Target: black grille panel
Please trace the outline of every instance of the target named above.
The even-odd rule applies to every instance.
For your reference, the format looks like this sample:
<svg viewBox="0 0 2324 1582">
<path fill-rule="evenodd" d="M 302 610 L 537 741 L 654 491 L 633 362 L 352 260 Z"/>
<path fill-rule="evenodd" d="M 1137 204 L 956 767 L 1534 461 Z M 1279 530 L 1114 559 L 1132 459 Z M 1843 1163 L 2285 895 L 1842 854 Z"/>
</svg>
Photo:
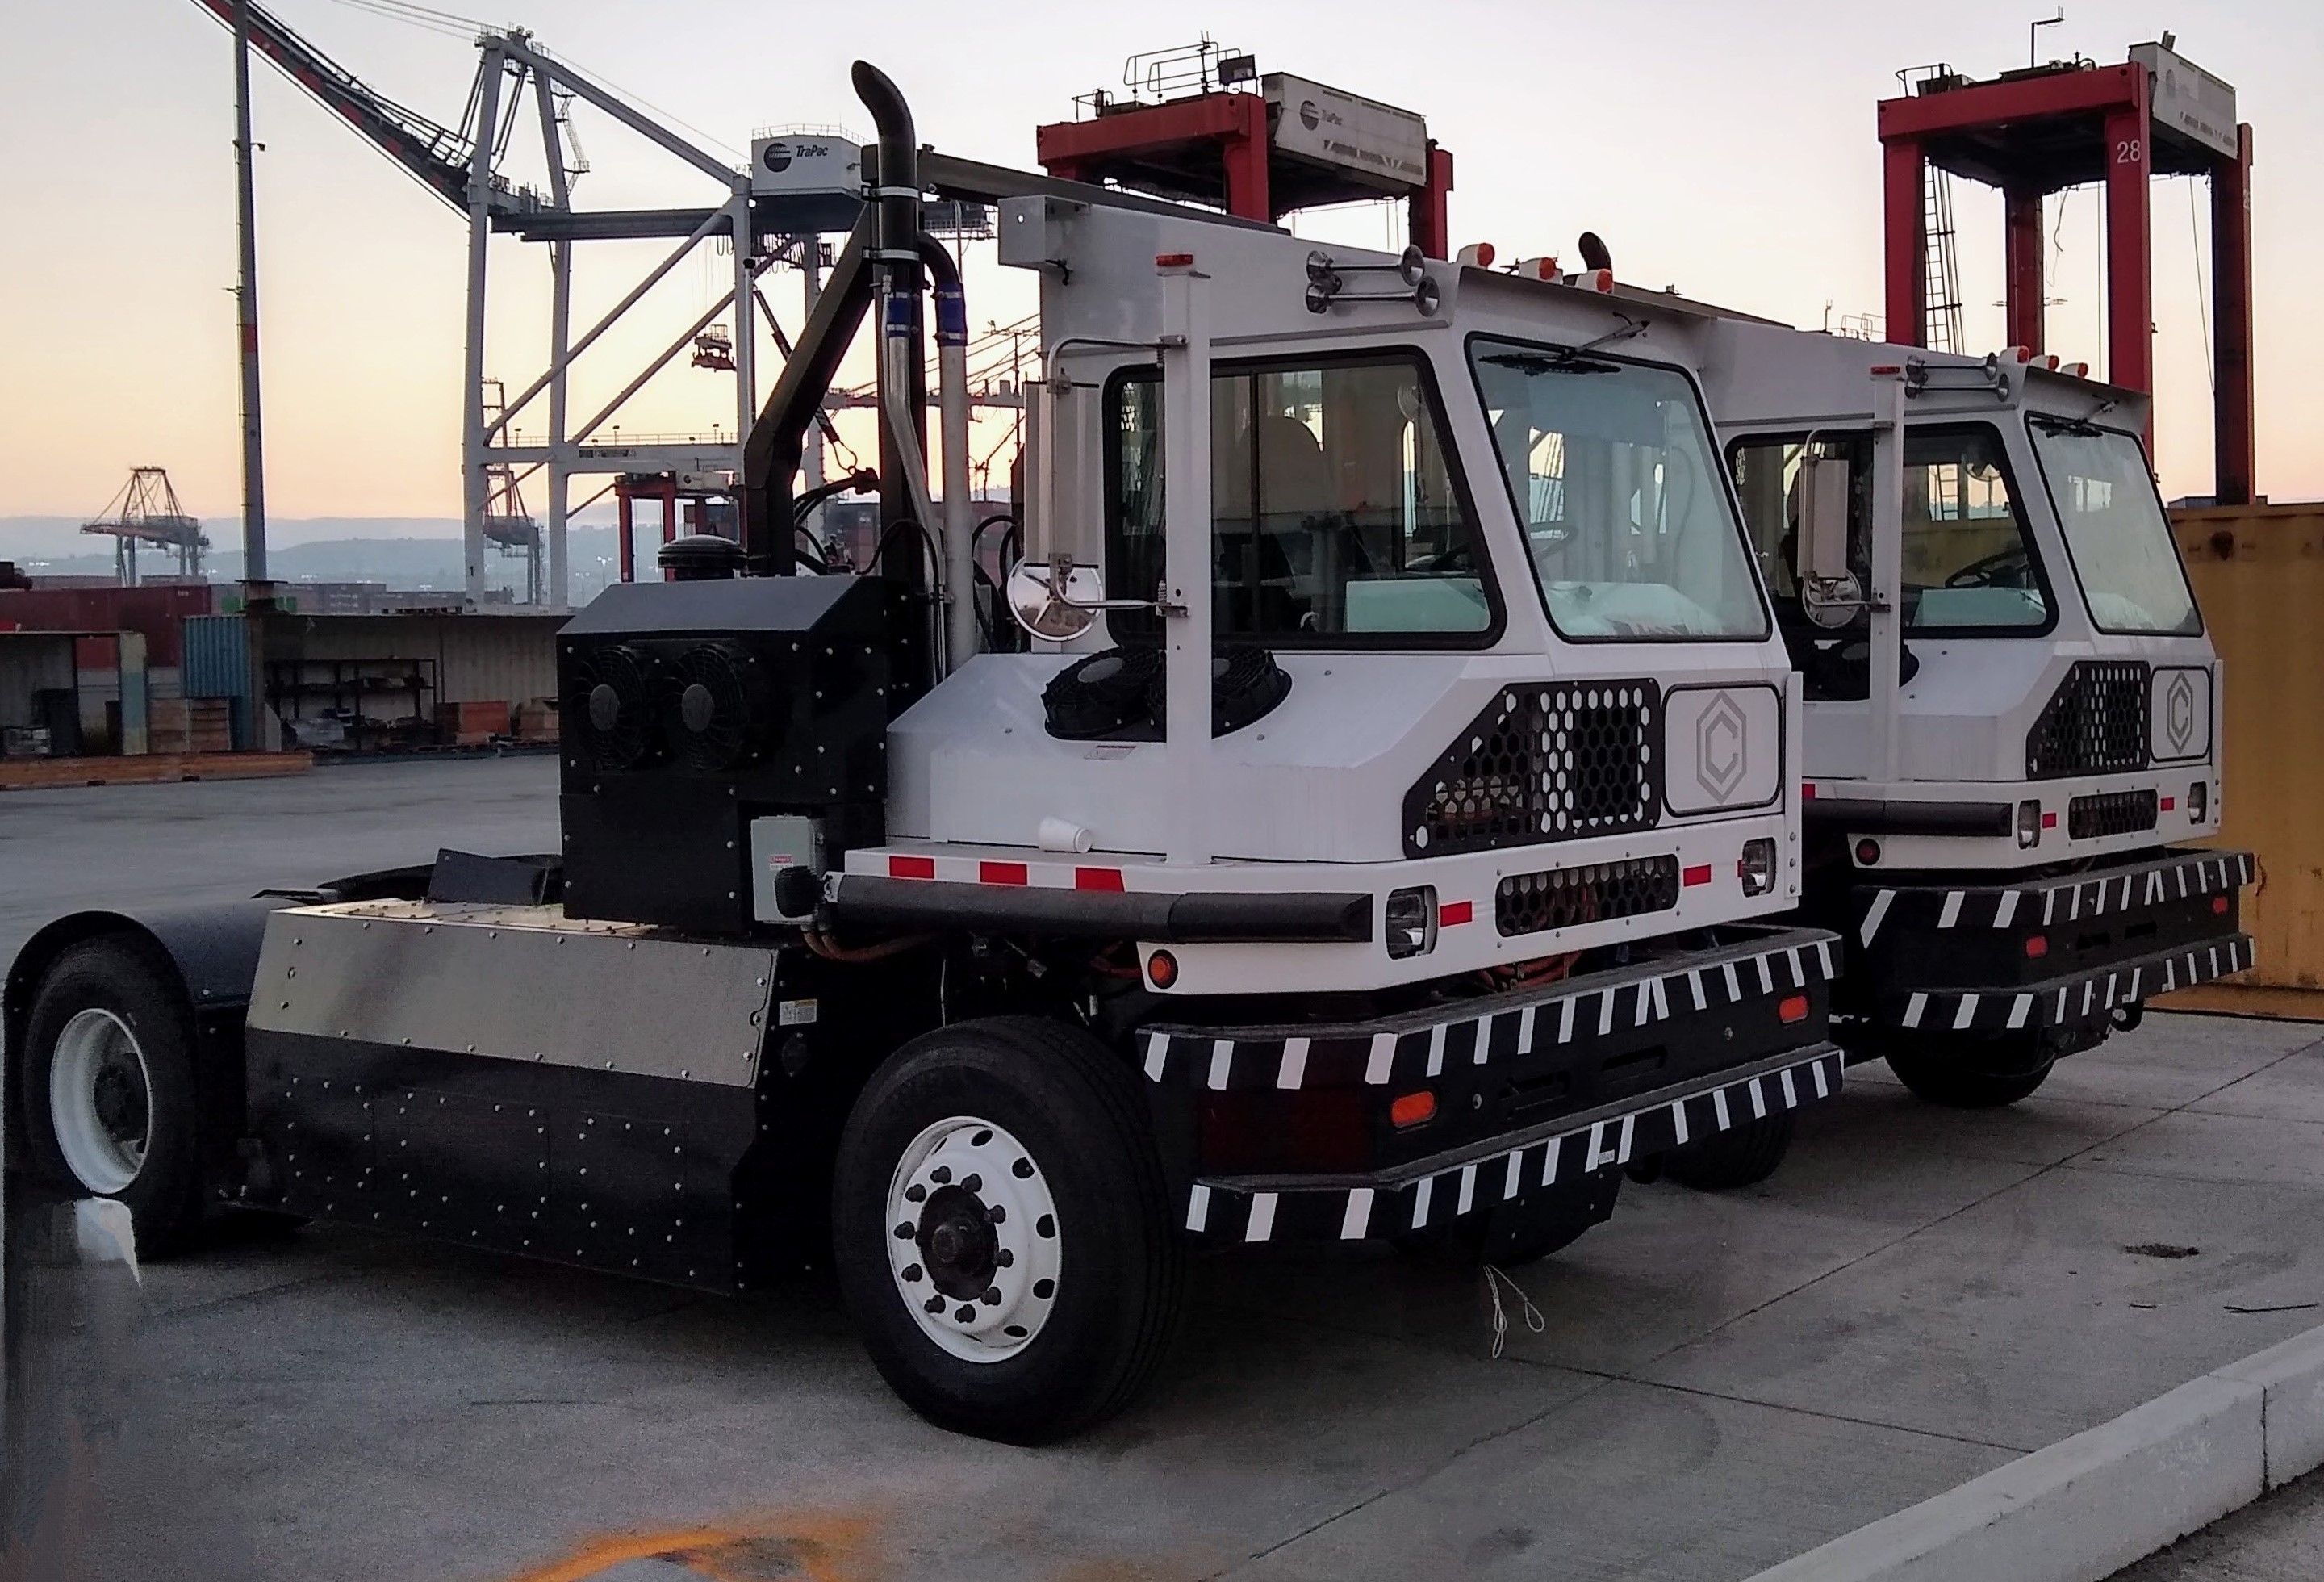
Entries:
<svg viewBox="0 0 2324 1582">
<path fill-rule="evenodd" d="M 2147 765 L 2150 667 L 2142 661 L 2085 661 L 2077 662 L 2035 722 L 2026 743 L 2026 772 L 2028 779 L 2048 779 L 2141 769 Z"/>
<path fill-rule="evenodd" d="M 1513 874 L 1501 880 L 1496 894 L 1496 921 L 1500 935 L 1511 937 L 1591 922 L 1669 910 L 1676 905 L 1681 886 L 1681 870 L 1676 856 L 1664 856 Z"/>
<path fill-rule="evenodd" d="M 2070 837 L 2079 839 L 2147 831 L 2155 828 L 2159 819 L 2157 792 L 2151 789 L 2101 793 L 2072 798 L 2069 802 L 2068 827 Z"/>
<path fill-rule="evenodd" d="M 1537 683 L 1504 689 L 1404 799 L 1406 853 L 1413 856 L 1499 848 L 1652 828 L 1660 815 L 1661 789 L 1659 688 L 1650 680 L 1629 680 L 1599 684 Z"/>
</svg>

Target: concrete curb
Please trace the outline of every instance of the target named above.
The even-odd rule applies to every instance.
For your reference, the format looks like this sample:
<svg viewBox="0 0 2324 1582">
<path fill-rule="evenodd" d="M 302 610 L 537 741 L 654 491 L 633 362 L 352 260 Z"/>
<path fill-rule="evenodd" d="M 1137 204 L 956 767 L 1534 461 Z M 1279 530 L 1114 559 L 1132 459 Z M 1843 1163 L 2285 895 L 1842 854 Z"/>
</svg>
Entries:
<svg viewBox="0 0 2324 1582">
<path fill-rule="evenodd" d="M 1955 1582 L 1963 1578 L 2010 1578 L 2012 1582 L 2095 1582 L 2324 1463 L 2324 1328 L 2319 1328 L 2203 1376 L 2086 1432 L 2067 1439 L 1758 1574 L 1751 1582 Z"/>
</svg>

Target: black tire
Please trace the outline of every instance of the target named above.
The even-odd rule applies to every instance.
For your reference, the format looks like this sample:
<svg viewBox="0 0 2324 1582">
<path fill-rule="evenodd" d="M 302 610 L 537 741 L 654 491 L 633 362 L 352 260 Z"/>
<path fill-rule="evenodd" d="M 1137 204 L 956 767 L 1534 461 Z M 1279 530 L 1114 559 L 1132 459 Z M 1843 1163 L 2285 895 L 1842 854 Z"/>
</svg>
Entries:
<svg viewBox="0 0 2324 1582">
<path fill-rule="evenodd" d="M 895 1392 L 929 1421 L 958 1431 L 1026 1445 L 1062 1439 L 1122 1410 L 1153 1374 L 1174 1334 L 1183 1295 L 1184 1259 L 1141 1091 L 1127 1066 L 1089 1034 L 1053 1021 L 1008 1017 L 965 1022 L 923 1035 L 899 1050 L 874 1073 L 853 1108 L 842 1137 L 834 1185 L 834 1251 L 842 1290 L 874 1363 Z M 999 1360 L 967 1360 L 941 1346 L 903 1294 L 905 1275 L 890 1265 L 890 1242 L 912 1223 L 890 1224 L 890 1193 L 908 1153 L 930 1129 L 953 1117 L 977 1117 L 1017 1140 L 1055 1206 L 1056 1277 L 1038 1329 Z M 917 1241 L 925 1254 L 941 1192 L 924 1200 Z M 969 1212 L 992 1213 L 973 1192 Z M 938 1278 L 936 1256 L 929 1254 L 927 1278 Z"/>
<path fill-rule="evenodd" d="M 32 1170 L 45 1183 L 77 1195 L 115 1198 L 130 1209 L 141 1256 L 159 1255 L 181 1247 L 200 1220 L 198 1092 L 191 1053 L 191 1013 L 171 971 L 137 941 L 115 935 L 71 946 L 51 966 L 34 997 L 23 1049 L 14 1056 Z M 104 1012 L 127 1030 L 143 1080 L 143 1153 L 125 1184 L 108 1180 L 90 1180 L 70 1162 L 55 1118 L 53 1080 L 60 1040 L 78 1017 L 88 1012 Z"/>
<path fill-rule="evenodd" d="M 1787 1111 L 1749 1121 L 1707 1139 L 1671 1151 L 1663 1161 L 1663 1175 L 1678 1184 L 1702 1190 L 1732 1189 L 1757 1184 L 1771 1176 L 1785 1157 L 1793 1133 L 1794 1113 Z"/>
<path fill-rule="evenodd" d="M 1910 1050 L 1892 1049 L 1886 1055 L 1892 1070 L 1907 1088 L 1921 1099 L 1952 1108 L 1978 1109 L 2006 1106 L 2030 1096 L 2043 1085 L 2055 1063 L 2034 1041 L 1968 1040 L 1950 1047 L 1939 1044 Z"/>
</svg>

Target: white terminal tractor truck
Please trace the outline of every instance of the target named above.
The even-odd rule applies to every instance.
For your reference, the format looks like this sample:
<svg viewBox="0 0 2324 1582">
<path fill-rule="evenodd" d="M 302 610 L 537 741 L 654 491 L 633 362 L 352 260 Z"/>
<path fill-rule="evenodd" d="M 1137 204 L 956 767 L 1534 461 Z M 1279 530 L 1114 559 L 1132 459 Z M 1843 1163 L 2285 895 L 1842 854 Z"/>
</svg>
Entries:
<svg viewBox="0 0 2324 1582">
<path fill-rule="evenodd" d="M 2251 967 L 2254 942 L 2239 927 L 2239 890 L 2256 877 L 2250 853 L 2183 844 L 2218 833 L 2221 817 L 2219 671 L 2143 448 L 2148 399 L 2018 350 L 1975 359 L 1728 319 L 1707 339 L 1704 374 L 1760 566 L 1805 688 L 1805 726 L 1798 763 L 1806 815 L 1803 919 L 1844 936 L 1849 963 L 1833 1001 L 1835 1035 L 1854 1059 L 1885 1057 L 1907 1087 L 1933 1102 L 1970 1108 L 2009 1104 L 2034 1092 L 2058 1059 L 2137 1023 L 2148 999 Z"/>
<path fill-rule="evenodd" d="M 995 588 L 977 570 L 965 471 L 964 307 L 956 273 L 920 229 L 921 153 L 893 85 L 861 65 L 855 81 L 881 129 L 864 211 L 748 444 L 743 542 L 686 538 L 664 550 L 672 580 L 611 587 L 563 630 L 562 851 L 542 858 L 462 856 L 203 911 L 64 917 L 27 944 L 5 988 L 11 1106 L 31 1160 L 66 1187 L 121 1198 L 157 1244 L 223 1206 L 371 1225 L 719 1291 L 830 1256 L 872 1356 L 899 1394 L 936 1422 L 1021 1441 L 1057 1437 L 1119 1408 L 1150 1373 L 1170 1332 L 1190 1245 L 1394 1237 L 1509 1263 L 1556 1248 L 1607 1216 L 1626 1172 L 1731 1185 L 1775 1168 L 1796 1111 L 1837 1091 L 1843 1059 L 1827 1025 L 1841 941 L 1790 916 L 1803 902 L 1803 701 L 1697 377 L 1728 328 L 1695 305 L 1402 255 L 1314 249 L 1276 229 L 1030 176 L 1000 213 L 1001 260 L 1039 273 L 1044 370 L 1016 569 Z M 881 343 L 885 533 L 874 566 L 838 575 L 793 537 L 798 449 L 846 347 L 868 315 Z M 922 305 L 932 282 L 946 468 L 938 510 L 919 439 Z"/>
</svg>

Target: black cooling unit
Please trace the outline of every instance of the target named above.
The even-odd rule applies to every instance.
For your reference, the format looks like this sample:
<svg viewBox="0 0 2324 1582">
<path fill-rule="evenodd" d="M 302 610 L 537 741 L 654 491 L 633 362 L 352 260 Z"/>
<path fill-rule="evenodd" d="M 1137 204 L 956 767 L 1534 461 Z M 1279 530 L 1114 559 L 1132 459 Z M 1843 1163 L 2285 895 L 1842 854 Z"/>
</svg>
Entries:
<svg viewBox="0 0 2324 1582">
<path fill-rule="evenodd" d="M 1054 677 L 1043 692 L 1048 733 L 1064 739 L 1161 740 L 1167 716 L 1167 660 L 1160 647 L 1148 643 L 1119 646 L 1080 660 Z M 1213 659 L 1213 735 L 1227 735 L 1265 717 L 1288 696 L 1293 681 L 1268 650 L 1255 644 L 1228 643 L 1217 647 Z"/>
<path fill-rule="evenodd" d="M 730 935 L 752 927 L 749 822 L 761 815 L 791 812 L 825 819 L 831 852 L 878 837 L 886 791 L 885 727 L 919 689 L 916 631 L 892 585 L 877 578 L 799 577 L 614 585 L 576 615 L 559 635 L 559 661 L 566 733 L 561 779 L 567 913 Z"/>
</svg>

